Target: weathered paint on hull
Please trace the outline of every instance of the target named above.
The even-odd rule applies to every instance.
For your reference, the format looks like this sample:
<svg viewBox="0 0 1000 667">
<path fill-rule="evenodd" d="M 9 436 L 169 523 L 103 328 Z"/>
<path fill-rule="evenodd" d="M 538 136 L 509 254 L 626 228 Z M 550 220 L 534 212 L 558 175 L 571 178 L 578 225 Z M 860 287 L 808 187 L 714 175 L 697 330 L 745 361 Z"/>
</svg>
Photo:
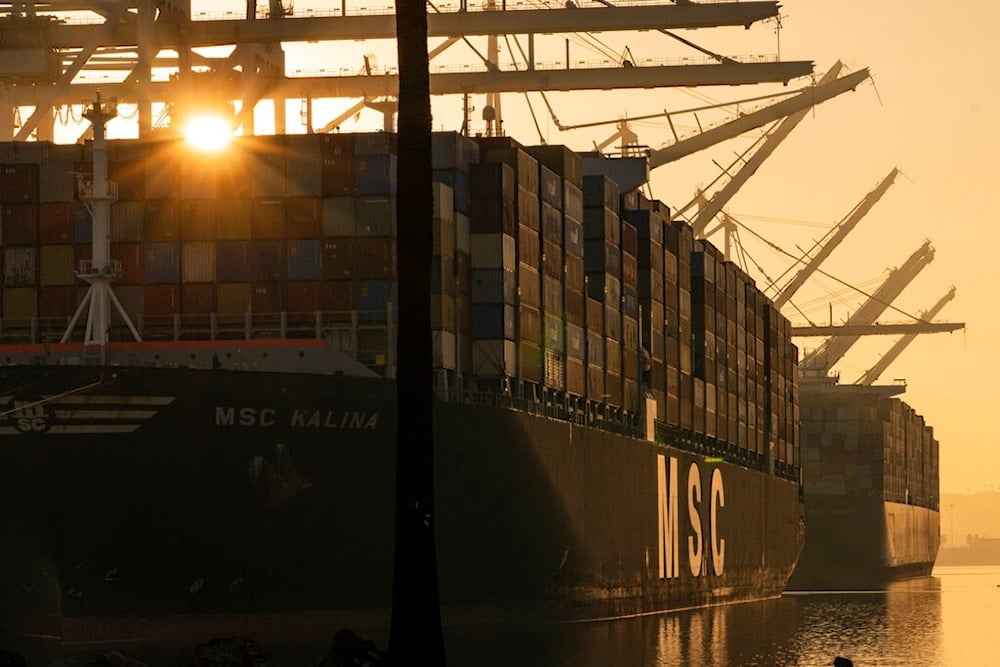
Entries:
<svg viewBox="0 0 1000 667">
<path fill-rule="evenodd" d="M 806 544 L 794 573 L 788 584 L 789 590 L 845 590 L 879 588 L 893 581 L 931 574 L 940 543 L 940 515 L 937 511 L 918 506 L 884 501 L 880 499 L 825 495 L 807 496 L 806 511 Z"/>
<path fill-rule="evenodd" d="M 5 544 L 19 544 L 2 562 L 3 625 L 61 637 L 181 632 L 192 617 L 217 633 L 268 623 L 274 612 L 312 613 L 287 632 L 329 631 L 332 623 L 384 628 L 391 599 L 395 425 L 394 383 L 380 379 L 158 368 L 101 369 L 82 367 L 9 367 L 2 370 L 3 393 L 24 401 L 100 381 L 105 384 L 38 412 L 25 407 L 2 433 L 2 528 Z M 779 595 L 793 568 L 803 542 L 802 508 L 796 483 L 662 445 L 502 407 L 440 404 L 436 417 L 437 554 L 447 622 L 493 622 L 511 618 L 557 620 L 611 617 Z M 661 521 L 673 511 L 677 549 L 673 577 L 661 575 Z M 668 483 L 671 465 L 678 471 L 676 488 Z"/>
</svg>

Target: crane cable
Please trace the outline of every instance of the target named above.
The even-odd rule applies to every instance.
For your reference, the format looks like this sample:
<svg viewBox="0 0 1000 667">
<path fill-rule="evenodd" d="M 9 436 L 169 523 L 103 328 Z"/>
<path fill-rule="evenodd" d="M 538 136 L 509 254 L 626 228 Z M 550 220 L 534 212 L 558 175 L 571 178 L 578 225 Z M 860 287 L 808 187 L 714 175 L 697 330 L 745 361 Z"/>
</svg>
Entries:
<svg viewBox="0 0 1000 667">
<path fill-rule="evenodd" d="M 714 59 L 721 64 L 736 64 L 734 60 L 713 52 L 675 34 L 659 27 L 657 31 L 707 55 Z M 606 0 L 596 0 L 594 1 L 609 7 L 613 8 L 617 6 Z"/>
<path fill-rule="evenodd" d="M 917 322 L 925 324 L 931 323 L 880 299 L 856 286 L 849 283 L 826 272 L 817 267 L 816 272 L 860 294 L 870 300 L 881 304 L 886 308 L 894 311 Z M 800 261 L 796 256 L 788 252 L 776 244 L 765 238 L 747 226 L 734 219 L 733 221 L 738 225 L 742 227 L 761 242 L 797 262 Z"/>
<path fill-rule="evenodd" d="M 537 133 L 542 144 L 546 143 L 530 98 L 525 91 L 524 96 L 526 103 Z M 510 36 L 505 34 L 504 38 L 508 51 L 513 54 L 514 52 L 510 44 Z M 523 51 L 515 36 L 515 43 L 522 54 L 522 57 L 524 57 Z M 516 60 L 512 59 L 513 66 L 516 72 L 518 69 L 518 65 Z M 527 58 L 524 59 L 527 63 Z"/>
</svg>

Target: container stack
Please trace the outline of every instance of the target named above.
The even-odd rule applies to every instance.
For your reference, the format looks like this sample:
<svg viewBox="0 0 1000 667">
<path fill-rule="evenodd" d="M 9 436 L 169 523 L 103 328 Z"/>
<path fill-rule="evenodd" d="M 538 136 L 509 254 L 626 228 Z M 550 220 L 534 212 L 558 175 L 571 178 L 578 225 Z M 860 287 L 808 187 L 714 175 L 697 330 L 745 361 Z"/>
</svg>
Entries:
<svg viewBox="0 0 1000 667">
<path fill-rule="evenodd" d="M 666 381 L 665 304 L 664 297 L 666 289 L 664 275 L 665 254 L 663 245 L 665 218 L 653 205 L 659 210 L 660 202 L 650 202 L 650 207 L 638 210 L 624 210 L 623 214 L 628 222 L 635 227 L 638 238 L 637 267 L 638 281 L 637 288 L 639 311 L 641 315 L 640 327 L 644 359 L 641 360 L 641 370 L 645 385 L 656 402 L 659 420 L 666 421 Z"/>
<path fill-rule="evenodd" d="M 508 137 L 469 139 L 453 133 L 435 133 L 432 145 L 434 214 L 431 294 L 434 368 L 494 382 L 591 420 L 611 417 L 636 425 L 649 397 L 662 425 L 760 465 L 768 452 L 777 468 L 790 475 L 797 464 L 796 355 L 789 325 L 749 278 L 681 220 L 670 220 L 670 209 L 601 175 L 583 176 L 583 157 L 562 146 L 523 146 Z M 375 133 L 238 138 L 220 157 L 195 154 L 179 140 L 110 141 L 109 170 L 119 195 L 111 210 L 111 254 L 122 266 L 113 289 L 146 339 L 334 336 L 340 346 L 377 371 L 391 368 L 397 288 L 398 221 L 396 135 Z M 85 289 L 72 274 L 78 260 L 90 258 L 90 220 L 69 172 L 90 170 L 90 147 L 4 144 L 0 188 L 3 209 L 4 335 L 36 336 L 31 327 L 61 334 Z M 915 478 L 901 482 L 923 496 L 930 494 Z M 115 315 L 113 339 L 128 336 Z M 921 470 L 933 464 L 921 453 Z"/>
<path fill-rule="evenodd" d="M 5 322 L 15 326 L 29 326 L 40 317 L 59 317 L 60 327 L 66 328 L 66 308 L 75 309 L 72 266 L 75 255 L 73 226 L 76 183 L 72 174 L 80 158 L 80 149 L 76 146 L 59 146 L 43 143 L 9 143 L 0 146 L 0 217 L 2 221 L 0 240 L 3 250 L 3 317 Z"/>
<path fill-rule="evenodd" d="M 939 506 L 938 470 L 939 444 L 924 418 L 902 401 L 847 387 L 837 387 L 835 391 L 808 391 L 803 393 L 802 420 L 802 469 L 805 487 L 810 495 L 880 497 L 887 501 L 912 504 L 936 510 Z"/>
<path fill-rule="evenodd" d="M 584 337 L 583 332 L 586 304 L 584 293 L 584 270 L 582 162 L 581 156 L 562 145 L 531 146 L 527 150 L 539 163 L 539 215 L 541 238 L 543 349 L 544 381 L 545 387 L 567 392 L 568 397 L 581 398 L 586 394 Z"/>
<path fill-rule="evenodd" d="M 797 441 L 798 435 L 798 392 L 794 374 L 797 368 L 798 350 L 791 340 L 791 324 L 768 300 L 763 306 L 765 334 L 765 395 L 770 424 L 766 425 L 769 447 L 778 470 L 789 471 L 799 466 Z"/>
<path fill-rule="evenodd" d="M 588 195 L 586 200 L 594 203 L 584 205 L 584 258 L 587 296 L 600 304 L 600 318 L 588 316 L 588 323 L 599 319 L 603 325 L 603 334 L 598 345 L 590 345 L 592 356 L 595 348 L 603 352 L 604 382 L 604 395 L 608 404 L 615 407 L 624 407 L 624 392 L 622 340 L 621 225 L 617 200 L 611 196 L 617 187 L 611 179 L 601 176 L 587 178 Z M 588 324 L 590 331 L 594 331 L 593 325 Z"/>
</svg>

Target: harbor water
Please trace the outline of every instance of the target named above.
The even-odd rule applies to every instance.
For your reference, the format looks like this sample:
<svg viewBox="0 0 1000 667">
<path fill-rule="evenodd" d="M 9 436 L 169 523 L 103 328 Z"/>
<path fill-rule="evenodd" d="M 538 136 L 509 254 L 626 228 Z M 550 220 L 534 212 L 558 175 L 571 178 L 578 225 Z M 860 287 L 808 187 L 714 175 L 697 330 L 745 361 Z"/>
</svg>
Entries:
<svg viewBox="0 0 1000 667">
<path fill-rule="evenodd" d="M 1000 637 L 995 620 L 1000 617 L 1000 567 L 953 566 L 936 568 L 930 577 L 896 583 L 885 589 L 860 592 L 794 592 L 772 600 L 669 613 L 622 620 L 549 626 L 533 631 L 502 631 L 452 630 L 447 633 L 449 666 L 587 667 L 748 666 L 830 666 L 837 655 L 852 659 L 854 666 L 962 666 L 1000 665 Z M 92 660 L 111 648 L 148 665 L 187 665 L 191 650 L 152 649 L 131 641 L 117 646 L 80 645 L 59 650 L 28 651 L 30 665 L 47 665 L 60 654 Z M 297 646 L 261 646 L 271 656 L 270 667 L 314 665 L 329 648 L 329 643 Z M 384 638 L 372 638 L 384 648 Z"/>
<path fill-rule="evenodd" d="M 995 624 L 1000 615 L 1000 567 L 988 567 L 938 567 L 930 577 L 900 582 L 880 591 L 795 593 L 773 600 L 604 623 L 562 627 L 541 633 L 506 637 L 488 646 L 473 634 L 457 642 L 453 637 L 449 659 L 456 665 L 546 665 L 663 667 L 677 665 L 729 666 L 734 665 L 783 665 L 810 666 L 831 665 L 836 656 L 848 657 L 857 666 L 907 666 L 1000 665 L 1000 635 Z"/>
</svg>

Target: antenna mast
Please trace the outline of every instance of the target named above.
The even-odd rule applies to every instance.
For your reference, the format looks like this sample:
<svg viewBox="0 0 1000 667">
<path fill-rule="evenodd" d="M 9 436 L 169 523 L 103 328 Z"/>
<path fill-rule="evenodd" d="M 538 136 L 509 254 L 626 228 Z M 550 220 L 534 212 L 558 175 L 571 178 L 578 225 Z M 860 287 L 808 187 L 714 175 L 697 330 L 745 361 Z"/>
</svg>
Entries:
<svg viewBox="0 0 1000 667">
<path fill-rule="evenodd" d="M 87 181 L 82 175 L 78 177 L 81 197 L 91 214 L 92 222 L 92 256 L 90 260 L 81 260 L 76 275 L 90 286 L 67 327 L 61 342 L 68 342 L 81 315 L 86 311 L 87 315 L 84 343 L 84 349 L 98 347 L 102 364 L 107 361 L 106 354 L 109 337 L 112 303 L 137 342 L 142 339 L 112 289 L 111 284 L 121 272 L 121 262 L 110 259 L 110 206 L 117 198 L 117 184 L 108 181 L 108 151 L 105 136 L 105 124 L 117 115 L 116 101 L 104 102 L 97 91 L 95 103 L 83 113 L 92 124 L 94 134 L 93 147 L 93 171 L 91 180 Z"/>
</svg>

